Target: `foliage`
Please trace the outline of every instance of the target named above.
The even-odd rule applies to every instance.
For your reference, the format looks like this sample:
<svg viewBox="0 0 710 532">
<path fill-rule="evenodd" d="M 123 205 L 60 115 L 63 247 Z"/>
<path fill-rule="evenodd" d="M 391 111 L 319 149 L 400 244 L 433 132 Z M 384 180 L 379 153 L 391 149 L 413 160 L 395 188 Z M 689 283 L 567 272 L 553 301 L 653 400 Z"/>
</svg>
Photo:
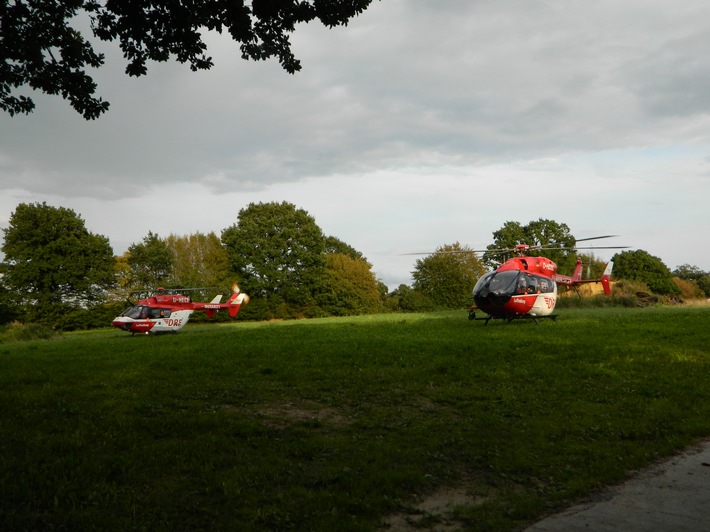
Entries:
<svg viewBox="0 0 710 532">
<path fill-rule="evenodd" d="M 222 242 L 227 251 L 232 269 L 236 272 L 242 289 L 253 298 L 263 298 L 267 300 L 274 317 L 283 317 L 284 308 L 305 309 L 312 305 L 314 297 L 320 290 L 324 264 L 325 237 L 312 216 L 288 202 L 272 203 L 252 203 L 239 212 L 237 223 L 222 231 Z M 288 311 L 289 317 L 294 315 L 294 311 Z"/>
<path fill-rule="evenodd" d="M 369 263 L 363 259 L 340 253 L 328 253 L 324 255 L 325 263 L 321 287 L 317 299 L 319 307 L 328 315 L 341 316 L 376 313 L 382 310 L 382 300 L 378 283 Z"/>
<path fill-rule="evenodd" d="M 6 324 L 18 319 L 19 316 L 17 307 L 11 292 L 0 283 L 0 325 Z"/>
<path fill-rule="evenodd" d="M 127 254 L 127 260 L 131 270 L 132 285 L 138 288 L 156 288 L 168 280 L 172 270 L 173 253 L 167 243 L 156 234 L 150 231 L 141 243 L 134 243 L 129 246 Z"/>
<path fill-rule="evenodd" d="M 473 250 L 457 242 L 439 247 L 434 253 L 422 259 L 417 259 L 412 276 L 414 280 L 413 289 L 420 292 L 438 308 L 464 308 L 472 305 L 472 291 L 479 277 L 485 273 L 485 269 Z"/>
<path fill-rule="evenodd" d="M 707 274 L 697 266 L 692 266 L 689 264 L 684 264 L 677 267 L 672 273 L 675 276 L 681 279 L 687 280 L 696 281 Z"/>
<path fill-rule="evenodd" d="M 3 2 L 0 33 L 0 57 L 4 60 L 0 64 L 0 107 L 11 115 L 31 112 L 34 108 L 34 101 L 28 96 L 12 94 L 15 89 L 25 86 L 53 95 L 61 94 L 80 113 L 87 119 L 95 118 L 108 109 L 108 103 L 93 96 L 97 84 L 85 71 L 90 67 L 95 68 L 103 65 L 103 55 L 96 53 L 88 40 L 78 31 L 69 25 L 70 21 L 76 21 L 80 10 L 93 11 L 92 6 L 97 2 L 76 0 L 58 2 L 50 0 L 38 0 L 34 2 Z"/>
<path fill-rule="evenodd" d="M 673 281 L 673 277 L 667 266 L 657 257 L 651 255 L 647 252 L 643 250 L 637 250 L 633 251 L 624 251 L 616 254 L 612 259 L 614 263 L 614 276 L 619 279 L 638 280 L 644 282 L 653 293 L 666 295 L 679 295 L 680 291 Z"/>
<path fill-rule="evenodd" d="M 489 251 L 483 254 L 483 261 L 486 266 L 493 269 L 512 256 L 512 253 L 504 254 L 493 251 L 500 249 L 514 249 L 517 244 L 526 244 L 532 246 L 556 246 L 573 249 L 576 241 L 571 234 L 569 227 L 565 224 L 542 218 L 523 226 L 519 222 L 507 221 L 502 228 L 493 233 L 494 243 L 486 247 Z M 548 257 L 558 265 L 558 271 L 572 270 L 576 261 L 574 251 L 561 249 L 563 250 L 553 250 L 535 251 L 536 255 Z"/>
<path fill-rule="evenodd" d="M 4 229 L 4 242 L 1 249 L 5 255 L 1 268 L 4 275 L 2 281 L 16 304 L 25 310 L 28 321 L 41 321 L 45 323 L 55 323 L 58 316 L 68 309 L 88 306 L 100 300 L 106 288 L 110 287 L 113 281 L 112 273 L 113 253 L 107 237 L 89 232 L 80 216 L 70 209 L 49 206 L 45 203 L 19 204 L 10 218 L 8 227 Z"/>
<path fill-rule="evenodd" d="M 402 283 L 398 288 L 393 291 L 389 296 L 391 303 L 390 308 L 397 310 L 402 310 L 408 312 L 425 312 L 435 310 L 435 304 L 428 295 L 421 291 L 412 288 Z"/>
<path fill-rule="evenodd" d="M 617 292 L 609 296 L 602 294 L 598 294 L 584 297 L 580 297 L 573 295 L 558 298 L 556 305 L 556 309 L 584 308 L 584 309 L 599 308 L 630 307 L 638 307 L 639 303 L 635 294 L 629 294 L 622 292 Z"/>
<path fill-rule="evenodd" d="M 584 279 L 600 279 L 604 272 L 608 262 L 599 259 L 592 253 L 580 253 L 576 256 L 581 259 L 584 266 L 582 277 Z M 559 272 L 563 274 L 567 272 Z M 568 273 L 571 275 L 571 271 Z"/>
<path fill-rule="evenodd" d="M 230 270 L 229 259 L 227 252 L 222 246 L 220 238 L 213 232 L 205 234 L 199 232 L 185 236 L 169 235 L 165 242 L 171 253 L 171 270 L 168 280 L 168 285 L 176 287 L 220 287 L 231 286 L 235 281 Z"/>
<path fill-rule="evenodd" d="M 104 328 L 110 325 L 113 319 L 124 311 L 130 304 L 126 301 L 109 301 L 87 308 L 73 309 L 65 313 L 57 319 L 56 326 L 59 330 L 66 331 L 72 331 L 96 329 Z"/>
<path fill-rule="evenodd" d="M 367 262 L 363 254 L 348 244 L 333 236 L 327 236 L 325 239 L 325 247 L 323 252 L 327 254 L 342 254 L 356 260 L 362 260 Z"/>
<path fill-rule="evenodd" d="M 697 282 L 690 280 L 686 279 L 682 279 L 678 277 L 673 277 L 673 280 L 679 291 L 680 297 L 685 300 L 694 299 L 699 299 L 704 297 L 705 295 L 702 289 L 698 286 Z"/>
<path fill-rule="evenodd" d="M 672 272 L 674 276 L 684 280 L 690 281 L 696 284 L 705 297 L 710 297 L 710 273 L 705 272 L 696 266 L 692 266 L 688 264 L 685 264 L 678 267 Z"/>
<path fill-rule="evenodd" d="M 129 261 L 130 257 L 130 253 L 127 251 L 119 256 L 114 256 L 113 268 L 114 274 L 114 283 L 119 293 L 124 294 L 131 290 L 138 288 L 138 286 Z"/>
<path fill-rule="evenodd" d="M 17 322 L 12 322 L 8 324 L 0 327 L 0 343 L 11 342 L 37 340 L 48 340 L 59 336 L 60 333 L 45 325 L 35 323 L 25 324 Z"/>
<path fill-rule="evenodd" d="M 91 37 L 106 41 L 117 40 L 127 61 L 126 74 L 135 76 L 147 74 L 147 61 L 166 62 L 173 57 L 182 63 L 189 63 L 191 70 L 209 69 L 213 65 L 203 38 L 209 31 L 226 32 L 239 44 L 243 59 L 264 60 L 276 56 L 286 72 L 293 73 L 301 68 L 291 49 L 289 37 L 297 25 L 317 19 L 328 27 L 343 25 L 367 8 L 372 0 L 314 1 L 273 0 L 233 1 L 195 0 L 188 2 L 166 2 L 158 0 L 73 0 L 58 2 L 51 0 L 37 0 L 33 2 L 4 2 L 1 10 L 0 45 L 0 107 L 11 114 L 32 112 L 35 104 L 30 97 L 14 94 L 16 89 L 26 86 L 52 95 L 61 94 L 85 119 L 95 119 L 108 109 L 109 103 L 94 96 L 96 84 L 87 73 L 87 68 L 98 68 L 104 64 L 104 56 L 93 49 Z M 93 36 L 87 36 L 81 31 L 88 16 Z"/>
<path fill-rule="evenodd" d="M 0 530 L 266 530 L 386 530 L 385 520 L 396 511 L 409 521 L 420 518 L 416 505 L 431 493 L 456 490 L 471 497 L 460 502 L 446 529 L 520 531 L 541 517 L 627 478 L 634 471 L 710 435 L 709 341 L 708 308 L 672 308 L 564 310 L 556 323 L 483 323 L 467 321 L 465 312 L 414 313 L 269 323 L 238 323 L 218 327 L 190 326 L 184 334 L 134 337 L 115 330 L 63 334 L 61 341 L 8 342 L 0 346 L 0 412 L 3 457 L 0 472 Z"/>
<path fill-rule="evenodd" d="M 703 292 L 706 297 L 710 298 L 710 274 L 706 274 L 696 281 L 699 287 Z"/>
</svg>

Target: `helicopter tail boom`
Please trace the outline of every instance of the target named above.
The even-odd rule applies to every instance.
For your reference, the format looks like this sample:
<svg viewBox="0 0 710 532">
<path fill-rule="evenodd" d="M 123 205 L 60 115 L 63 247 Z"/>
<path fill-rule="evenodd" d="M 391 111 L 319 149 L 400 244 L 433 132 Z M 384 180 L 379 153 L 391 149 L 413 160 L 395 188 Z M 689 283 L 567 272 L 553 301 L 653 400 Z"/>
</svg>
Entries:
<svg viewBox="0 0 710 532">
<path fill-rule="evenodd" d="M 613 262 L 608 263 L 600 279 L 581 279 L 582 269 L 582 264 L 579 260 L 572 277 L 556 275 L 555 282 L 571 287 L 575 287 L 579 285 L 591 283 L 601 283 L 605 295 L 610 295 L 611 293 L 610 279 L 613 266 Z"/>
</svg>

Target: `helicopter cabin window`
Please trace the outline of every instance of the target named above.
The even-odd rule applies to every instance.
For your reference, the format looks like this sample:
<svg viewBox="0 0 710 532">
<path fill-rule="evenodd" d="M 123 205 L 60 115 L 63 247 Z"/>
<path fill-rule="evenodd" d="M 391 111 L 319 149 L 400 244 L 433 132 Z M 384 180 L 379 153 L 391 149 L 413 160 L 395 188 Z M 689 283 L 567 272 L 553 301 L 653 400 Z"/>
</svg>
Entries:
<svg viewBox="0 0 710 532">
<path fill-rule="evenodd" d="M 543 293 L 550 293 L 554 291 L 554 288 L 551 280 L 545 279 L 541 279 L 540 282 L 540 292 Z"/>
<path fill-rule="evenodd" d="M 543 285 L 549 285 L 549 283 L 546 279 L 526 273 L 521 272 L 518 277 L 517 284 L 516 293 L 520 295 L 533 294 L 551 291 L 547 287 L 543 290 Z"/>
<path fill-rule="evenodd" d="M 147 318 L 155 319 L 166 318 L 170 317 L 171 313 L 170 309 L 160 308 L 152 308 L 147 306 L 138 305 L 129 308 L 120 315 L 123 316 L 135 319 L 149 319 Z"/>
</svg>

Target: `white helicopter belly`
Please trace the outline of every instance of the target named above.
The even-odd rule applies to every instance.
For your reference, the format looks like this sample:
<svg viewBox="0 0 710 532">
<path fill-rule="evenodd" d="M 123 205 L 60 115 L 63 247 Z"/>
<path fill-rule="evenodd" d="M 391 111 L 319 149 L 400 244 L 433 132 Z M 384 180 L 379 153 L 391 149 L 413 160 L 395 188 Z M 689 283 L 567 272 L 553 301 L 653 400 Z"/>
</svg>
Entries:
<svg viewBox="0 0 710 532">
<path fill-rule="evenodd" d="M 532 307 L 530 310 L 530 315 L 542 316 L 550 315 L 553 311 L 556 303 L 556 294 L 552 293 L 546 293 L 542 294 L 538 294 Z"/>
<path fill-rule="evenodd" d="M 185 326 L 193 312 L 192 310 L 180 310 L 178 311 L 173 311 L 169 317 L 158 318 L 150 332 L 152 333 L 169 332 L 176 332 Z"/>
</svg>

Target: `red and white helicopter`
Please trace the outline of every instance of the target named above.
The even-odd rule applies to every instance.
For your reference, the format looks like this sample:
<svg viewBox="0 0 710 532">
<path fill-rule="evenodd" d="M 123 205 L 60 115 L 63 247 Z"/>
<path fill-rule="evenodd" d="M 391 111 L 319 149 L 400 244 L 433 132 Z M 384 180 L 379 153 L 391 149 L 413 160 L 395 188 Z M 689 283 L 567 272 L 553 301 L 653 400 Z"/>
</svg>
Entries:
<svg viewBox="0 0 710 532">
<path fill-rule="evenodd" d="M 605 294 L 610 295 L 610 279 L 613 263 L 609 262 L 600 279 L 582 279 L 583 263 L 578 258 L 572 277 L 557 273 L 557 264 L 550 259 L 542 256 L 528 256 L 529 251 L 560 250 L 570 250 L 570 247 L 560 247 L 530 246 L 526 244 L 519 244 L 513 249 L 495 250 L 495 252 L 514 252 L 518 255 L 507 260 L 494 271 L 487 273 L 479 279 L 473 290 L 474 305 L 469 310 L 469 319 L 483 319 L 487 324 L 490 319 L 504 319 L 509 322 L 521 318 L 531 318 L 537 323 L 537 318 L 548 318 L 555 320 L 557 316 L 553 313 L 557 300 L 557 284 L 572 287 L 588 283 L 601 283 Z M 606 247 L 574 248 L 575 249 L 623 249 L 627 246 L 604 246 Z M 578 240 L 578 241 L 608 238 L 614 235 L 609 235 Z M 475 317 L 478 309 L 488 315 L 481 318 Z"/>
<path fill-rule="evenodd" d="M 132 333 L 138 333 L 153 334 L 170 332 L 175 333 L 187 324 L 190 317 L 194 311 L 205 311 L 208 318 L 212 318 L 219 309 L 227 309 L 231 318 L 236 317 L 242 304 L 248 303 L 249 295 L 240 292 L 239 287 L 235 284 L 233 288 L 233 293 L 225 303 L 220 303 L 222 295 L 218 295 L 209 303 L 192 301 L 190 297 L 183 294 L 186 290 L 167 290 L 160 288 L 152 295 L 139 301 L 114 319 L 112 323 L 113 326 Z"/>
</svg>

